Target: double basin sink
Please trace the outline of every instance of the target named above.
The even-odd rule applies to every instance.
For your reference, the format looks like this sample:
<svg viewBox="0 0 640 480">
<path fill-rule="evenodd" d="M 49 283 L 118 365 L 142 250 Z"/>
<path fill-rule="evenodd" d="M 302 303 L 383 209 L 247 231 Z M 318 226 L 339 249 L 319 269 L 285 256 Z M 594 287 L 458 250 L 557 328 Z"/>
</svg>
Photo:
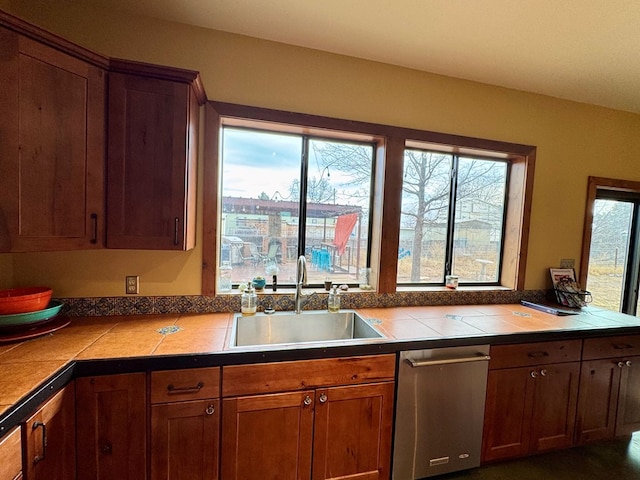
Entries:
<svg viewBox="0 0 640 480">
<path fill-rule="evenodd" d="M 278 312 L 267 314 L 261 312 L 250 316 L 234 315 L 230 347 L 244 347 L 285 344 L 322 343 L 353 343 L 368 339 L 380 339 L 386 337 L 356 312 L 352 310 L 344 310 L 336 313 L 321 311 L 307 311 L 303 313 L 285 312 Z"/>
</svg>

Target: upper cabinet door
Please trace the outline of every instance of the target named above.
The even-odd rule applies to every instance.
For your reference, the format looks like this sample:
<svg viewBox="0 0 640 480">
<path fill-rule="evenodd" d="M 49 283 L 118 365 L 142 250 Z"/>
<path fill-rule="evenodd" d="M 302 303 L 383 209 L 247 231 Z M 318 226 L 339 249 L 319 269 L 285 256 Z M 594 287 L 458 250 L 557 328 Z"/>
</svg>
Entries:
<svg viewBox="0 0 640 480">
<path fill-rule="evenodd" d="M 4 28 L 0 28 L 0 109 L 0 173 L 0 252 L 40 251 L 95 248 L 103 247 L 104 197 L 105 91 L 105 73 L 103 69 Z"/>
<path fill-rule="evenodd" d="M 136 64 L 125 73 L 110 73 L 108 111 L 107 212 L 107 247 L 112 248 L 187 250 L 195 246 L 195 193 L 197 136 L 199 116 L 199 103 L 190 83 L 149 75 L 149 65 L 140 74 L 130 73 Z"/>
</svg>

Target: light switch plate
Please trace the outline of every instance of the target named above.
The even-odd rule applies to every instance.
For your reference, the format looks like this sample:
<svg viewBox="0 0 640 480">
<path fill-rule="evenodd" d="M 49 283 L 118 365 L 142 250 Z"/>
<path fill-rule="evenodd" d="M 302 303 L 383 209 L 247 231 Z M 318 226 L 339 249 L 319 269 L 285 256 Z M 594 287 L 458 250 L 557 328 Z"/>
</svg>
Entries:
<svg viewBox="0 0 640 480">
<path fill-rule="evenodd" d="M 126 276 L 125 279 L 125 290 L 126 294 L 139 294 L 139 276 Z"/>
</svg>

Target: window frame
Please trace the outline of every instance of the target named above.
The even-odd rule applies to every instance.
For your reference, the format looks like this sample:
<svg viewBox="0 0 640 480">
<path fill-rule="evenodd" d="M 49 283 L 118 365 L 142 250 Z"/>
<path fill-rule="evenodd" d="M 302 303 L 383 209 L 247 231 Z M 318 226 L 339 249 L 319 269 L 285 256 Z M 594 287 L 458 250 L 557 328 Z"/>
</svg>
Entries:
<svg viewBox="0 0 640 480">
<path fill-rule="evenodd" d="M 507 159 L 511 164 L 503 241 L 502 265 L 498 287 L 521 291 L 524 287 L 536 151 L 535 146 L 483 139 L 402 127 L 363 122 L 214 101 L 209 101 L 205 106 L 203 176 L 202 295 L 216 295 L 217 247 L 217 222 L 220 207 L 217 202 L 217 193 L 220 186 L 218 173 L 220 125 L 224 124 L 292 133 L 309 134 L 336 139 L 363 141 L 376 144 L 373 202 L 370 226 L 370 265 L 377 294 L 392 293 L 397 291 L 423 289 L 419 287 L 396 287 L 397 255 L 399 240 L 404 149 L 413 146 L 465 155 L 484 156 Z"/>
</svg>

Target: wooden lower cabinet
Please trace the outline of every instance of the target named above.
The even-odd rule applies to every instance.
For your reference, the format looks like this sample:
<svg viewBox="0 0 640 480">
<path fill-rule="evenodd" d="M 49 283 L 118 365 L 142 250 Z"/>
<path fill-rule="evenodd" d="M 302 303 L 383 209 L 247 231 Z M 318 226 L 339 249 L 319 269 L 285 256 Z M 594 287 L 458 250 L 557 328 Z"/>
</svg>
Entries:
<svg viewBox="0 0 640 480">
<path fill-rule="evenodd" d="M 65 387 L 48 400 L 23 424 L 24 452 L 24 479 L 29 480 L 67 480 L 76 478 L 76 434 L 74 384 L 72 383 Z"/>
<path fill-rule="evenodd" d="M 16 427 L 0 440 L 0 480 L 17 480 L 22 479 L 22 458 L 21 435 L 20 427 Z"/>
<path fill-rule="evenodd" d="M 584 341 L 584 360 L 582 364 L 576 431 L 576 442 L 582 444 L 629 434 L 640 429 L 640 354 L 640 335 L 588 339 Z"/>
<path fill-rule="evenodd" d="M 223 399 L 222 411 L 221 478 L 228 480 L 239 480 L 254 478 L 278 480 L 333 479 L 369 480 L 390 478 L 390 466 L 394 387 L 395 355 L 370 357 L 371 364 L 367 367 L 367 358 L 317 360 L 231 367 L 227 375 L 223 366 L 223 392 L 231 395 Z M 270 389 L 280 387 L 283 381 L 296 391 L 268 393 Z M 256 395 L 233 395 L 234 390 L 246 393 L 247 388 L 255 388 Z M 365 384 L 367 376 L 381 379 Z M 348 385 L 330 385 L 339 379 Z"/>
<path fill-rule="evenodd" d="M 153 405 L 151 409 L 151 480 L 214 480 L 218 478 L 219 413 L 218 400 L 201 400 L 198 401 Z"/>
<path fill-rule="evenodd" d="M 375 384 L 337 387 L 316 391 L 316 400 L 313 451 L 312 479 L 341 479 L 345 478 L 364 480 L 385 479 L 389 478 L 389 464 L 390 460 L 394 386 L 393 381 Z"/>
<path fill-rule="evenodd" d="M 631 357 L 625 360 L 625 366 L 621 368 L 621 374 L 615 434 L 616 436 L 629 435 L 633 432 L 640 431 L 640 357 Z"/>
<path fill-rule="evenodd" d="M 146 437 L 147 433 L 146 373 L 133 373 L 80 378 L 76 380 L 76 397 L 78 422 L 77 427 L 77 479 L 106 480 L 138 480 L 145 479 L 147 475 Z"/>
<path fill-rule="evenodd" d="M 150 439 L 151 455 L 151 480 L 217 480 L 219 465 L 220 407 L 220 367 L 176 370 L 152 372 L 150 394 L 151 404 L 151 435 Z"/>
<path fill-rule="evenodd" d="M 490 369 L 488 377 L 482 459 L 486 462 L 572 446 L 576 418 L 580 365 L 579 361 L 563 363 L 549 363 L 535 364 L 540 360 L 553 360 L 554 356 L 553 344 L 547 351 L 530 345 L 523 345 L 523 361 L 514 363 L 530 363 L 531 365 L 512 368 Z M 565 358 L 579 360 L 579 340 L 573 355 L 565 355 L 568 349 L 574 350 L 573 346 L 558 346 L 556 352 Z M 496 355 L 496 363 L 500 362 L 500 354 L 498 349 Z M 529 357 L 526 351 L 536 354 Z M 492 348 L 492 361 L 494 360 L 494 349 Z"/>
<path fill-rule="evenodd" d="M 582 444 L 593 441 L 614 438 L 618 396 L 620 382 L 620 369 L 612 359 L 589 360 L 582 363 L 579 392 L 578 413 L 576 427 L 576 442 Z"/>
<path fill-rule="evenodd" d="M 311 472 L 311 450 L 313 438 L 313 392 L 289 392 L 275 394 L 228 398 L 223 400 L 221 478 L 228 480 L 239 480 L 259 477 L 264 480 L 309 479 Z"/>
</svg>

